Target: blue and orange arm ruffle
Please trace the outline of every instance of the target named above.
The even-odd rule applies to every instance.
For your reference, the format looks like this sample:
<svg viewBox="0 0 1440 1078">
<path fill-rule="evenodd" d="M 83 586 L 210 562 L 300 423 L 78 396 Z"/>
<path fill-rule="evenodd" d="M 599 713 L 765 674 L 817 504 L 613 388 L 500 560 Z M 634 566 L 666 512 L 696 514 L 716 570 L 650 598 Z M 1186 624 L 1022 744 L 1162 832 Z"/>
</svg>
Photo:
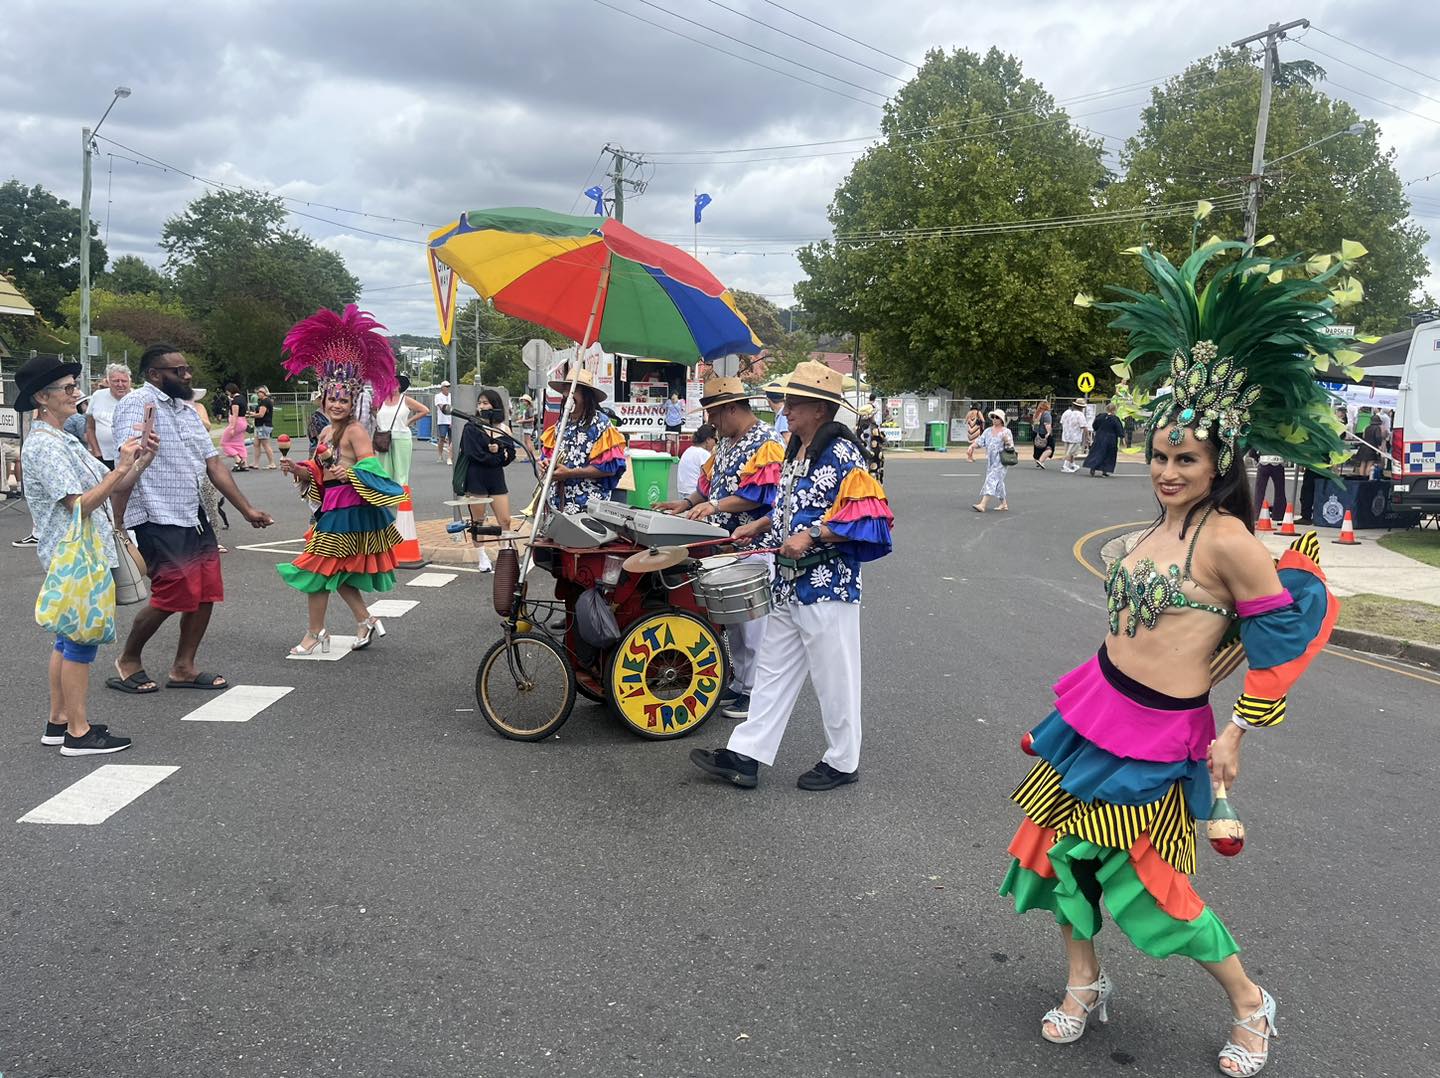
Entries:
<svg viewBox="0 0 1440 1078">
<path fill-rule="evenodd" d="M 709 499 L 712 491 L 713 471 L 715 457 L 713 453 L 703 463 L 697 485 L 697 490 L 703 498 Z"/>
<path fill-rule="evenodd" d="M 386 473 L 376 457 L 372 456 L 361 459 L 349 470 L 349 484 L 361 498 L 370 505 L 386 509 L 397 509 L 406 498 L 405 488 Z"/>
<path fill-rule="evenodd" d="M 542 462 L 548 462 L 554 452 L 555 446 L 555 437 L 556 425 L 552 425 L 543 431 L 540 439 L 541 455 Z"/>
<path fill-rule="evenodd" d="M 842 480 L 834 503 L 821 519 L 822 523 L 853 546 L 852 552 L 860 562 L 875 560 L 888 554 L 892 548 L 891 526 L 894 520 L 883 488 L 862 465 L 851 468 Z"/>
<path fill-rule="evenodd" d="M 1242 692 L 1235 705 L 1234 716 L 1249 727 L 1272 727 L 1285 719 L 1287 694 L 1314 658 L 1327 644 L 1339 614 L 1339 602 L 1329 591 L 1319 564 L 1319 542 L 1313 531 L 1301 536 L 1282 554 L 1277 567 L 1283 588 L 1279 594 L 1237 603 L 1237 613 L 1241 619 L 1240 636 L 1249 664 Z"/>
<path fill-rule="evenodd" d="M 778 441 L 768 438 L 740 469 L 735 496 L 745 499 L 767 509 L 773 506 L 776 498 L 785 451 Z"/>
<path fill-rule="evenodd" d="M 605 481 L 617 482 L 625 467 L 626 445 L 624 437 L 611 425 L 607 424 L 601 431 L 590 449 L 588 465 L 602 471 Z"/>
</svg>

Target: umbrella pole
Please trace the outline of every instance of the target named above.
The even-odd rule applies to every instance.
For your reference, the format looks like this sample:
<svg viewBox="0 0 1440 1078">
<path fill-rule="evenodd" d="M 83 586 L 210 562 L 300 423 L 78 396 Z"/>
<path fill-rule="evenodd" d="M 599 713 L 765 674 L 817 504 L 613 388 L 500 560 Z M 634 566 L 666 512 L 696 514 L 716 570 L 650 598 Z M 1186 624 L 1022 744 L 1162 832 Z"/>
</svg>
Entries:
<svg viewBox="0 0 1440 1078">
<path fill-rule="evenodd" d="M 583 337 L 577 350 L 576 360 L 572 365 L 571 379 L 556 427 L 555 436 L 556 451 L 552 454 L 543 475 L 538 506 L 532 529 L 531 542 L 527 544 L 517 583 L 517 593 L 523 586 L 534 563 L 533 542 L 547 523 L 552 510 L 548 500 L 553 481 L 553 474 L 558 462 L 561 443 L 570 416 L 574 408 L 574 396 L 583 357 L 591 343 L 598 319 L 599 308 L 607 288 L 611 270 L 611 259 L 608 254 L 602 268 Z"/>
</svg>

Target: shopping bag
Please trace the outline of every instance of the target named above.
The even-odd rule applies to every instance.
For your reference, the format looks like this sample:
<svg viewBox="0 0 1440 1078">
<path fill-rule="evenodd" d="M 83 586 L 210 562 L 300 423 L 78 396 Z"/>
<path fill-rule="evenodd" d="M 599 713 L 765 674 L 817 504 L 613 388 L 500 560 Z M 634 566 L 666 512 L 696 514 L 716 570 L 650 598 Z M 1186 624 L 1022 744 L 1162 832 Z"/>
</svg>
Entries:
<svg viewBox="0 0 1440 1078">
<path fill-rule="evenodd" d="M 42 628 L 80 644 L 92 645 L 112 642 L 115 637 L 115 596 L 113 579 L 100 534 L 93 520 L 83 516 L 77 499 L 71 524 L 52 556 L 35 608 L 35 620 Z"/>
</svg>

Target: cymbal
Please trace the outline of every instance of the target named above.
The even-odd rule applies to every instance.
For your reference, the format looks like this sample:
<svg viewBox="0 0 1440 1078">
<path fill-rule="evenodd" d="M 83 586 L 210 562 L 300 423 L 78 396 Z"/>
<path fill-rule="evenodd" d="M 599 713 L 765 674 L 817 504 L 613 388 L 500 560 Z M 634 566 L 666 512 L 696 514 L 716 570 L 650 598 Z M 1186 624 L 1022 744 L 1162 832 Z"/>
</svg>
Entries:
<svg viewBox="0 0 1440 1078">
<path fill-rule="evenodd" d="M 683 545 L 652 548 L 632 555 L 621 564 L 624 570 L 631 573 L 647 573 L 670 568 L 692 559 L 689 552 Z"/>
</svg>

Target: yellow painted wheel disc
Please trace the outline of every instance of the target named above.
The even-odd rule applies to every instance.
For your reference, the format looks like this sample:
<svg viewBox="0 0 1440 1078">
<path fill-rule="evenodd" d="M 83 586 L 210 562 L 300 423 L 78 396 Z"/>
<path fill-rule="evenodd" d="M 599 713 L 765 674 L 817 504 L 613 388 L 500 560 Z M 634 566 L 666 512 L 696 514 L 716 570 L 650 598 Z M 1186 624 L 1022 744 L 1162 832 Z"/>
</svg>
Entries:
<svg viewBox="0 0 1440 1078">
<path fill-rule="evenodd" d="M 666 611 L 648 615 L 628 627 L 614 651 L 607 670 L 606 695 L 613 710 L 637 735 L 662 740 L 684 736 L 707 720 L 719 707 L 719 698 L 728 677 L 728 661 L 717 630 L 699 617 L 680 611 Z"/>
</svg>

